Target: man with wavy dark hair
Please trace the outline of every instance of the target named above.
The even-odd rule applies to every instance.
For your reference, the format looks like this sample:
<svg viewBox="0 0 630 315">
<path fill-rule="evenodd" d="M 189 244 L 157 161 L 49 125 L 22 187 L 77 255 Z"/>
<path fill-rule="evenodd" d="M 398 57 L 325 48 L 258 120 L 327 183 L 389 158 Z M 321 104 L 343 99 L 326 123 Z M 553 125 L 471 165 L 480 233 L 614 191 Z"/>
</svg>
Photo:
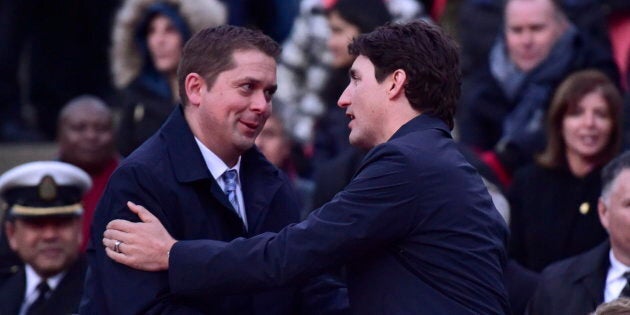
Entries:
<svg viewBox="0 0 630 315">
<path fill-rule="evenodd" d="M 134 268 L 151 271 L 168 270 L 170 288 L 175 294 L 187 296 L 196 292 L 233 293 L 283 286 L 294 283 L 334 266 L 346 265 L 351 311 L 355 314 L 508 314 L 509 310 L 502 274 L 505 257 L 506 226 L 493 204 L 478 174 L 459 152 L 450 135 L 460 78 L 456 44 L 437 27 L 420 21 L 407 24 L 393 24 L 378 28 L 372 33 L 361 35 L 350 44 L 350 51 L 357 56 L 350 70 L 350 82 L 337 103 L 350 119 L 350 143 L 370 149 L 354 177 L 345 189 L 299 224 L 290 226 L 277 233 L 266 233 L 248 239 L 240 238 L 227 243 L 209 240 L 175 240 L 145 208 L 129 205 L 143 222 L 139 223 L 117 220 L 109 223 L 103 243 L 110 258 Z M 117 240 L 126 244 L 119 252 L 113 251 Z"/>
</svg>

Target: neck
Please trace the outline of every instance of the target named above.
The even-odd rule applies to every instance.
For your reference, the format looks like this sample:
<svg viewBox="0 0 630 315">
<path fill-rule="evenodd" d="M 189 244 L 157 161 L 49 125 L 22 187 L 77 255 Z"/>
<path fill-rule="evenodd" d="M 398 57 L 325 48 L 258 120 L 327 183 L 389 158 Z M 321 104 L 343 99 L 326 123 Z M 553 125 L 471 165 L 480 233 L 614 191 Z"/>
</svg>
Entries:
<svg viewBox="0 0 630 315">
<path fill-rule="evenodd" d="M 393 114 L 390 119 L 386 120 L 386 134 L 385 141 L 391 138 L 402 126 L 406 124 L 413 119 L 421 115 L 422 113 L 414 108 L 407 102 L 405 102 L 396 107 L 393 107 Z"/>
<path fill-rule="evenodd" d="M 216 155 L 230 168 L 234 166 L 238 161 L 239 156 L 243 153 L 232 150 L 231 146 L 221 145 L 212 140 L 216 139 L 211 136 L 205 136 L 208 134 L 203 132 L 203 128 L 198 120 L 194 118 L 198 116 L 191 112 L 193 104 L 184 106 L 184 116 L 193 134 L 202 144 Z"/>
<path fill-rule="evenodd" d="M 611 249 L 615 259 L 626 266 L 630 266 L 630 256 L 624 254 L 622 251 L 618 250 L 611 244 Z"/>
<path fill-rule="evenodd" d="M 589 173 L 595 168 L 596 164 L 593 159 L 588 159 L 578 156 L 574 154 L 567 153 L 566 157 L 569 168 L 572 174 L 578 177 L 583 177 Z"/>
</svg>

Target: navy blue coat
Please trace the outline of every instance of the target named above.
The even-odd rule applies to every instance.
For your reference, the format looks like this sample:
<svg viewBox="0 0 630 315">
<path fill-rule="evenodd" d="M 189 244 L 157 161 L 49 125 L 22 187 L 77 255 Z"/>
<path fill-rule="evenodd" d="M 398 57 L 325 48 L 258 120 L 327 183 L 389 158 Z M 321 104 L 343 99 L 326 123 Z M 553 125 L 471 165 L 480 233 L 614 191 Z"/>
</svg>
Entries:
<svg viewBox="0 0 630 315">
<path fill-rule="evenodd" d="M 130 212 L 125 205 L 128 200 L 144 206 L 155 214 L 173 237 L 177 239 L 212 239 L 226 241 L 243 236 L 251 236 L 267 231 L 278 231 L 290 223 L 298 220 L 299 205 L 285 175 L 269 163 L 255 147 L 242 155 L 240 174 L 249 230 L 247 231 L 224 193 L 207 168 L 200 151 L 184 118 L 182 108 L 177 107 L 159 131 L 126 159 L 121 164 L 112 177 L 96 210 L 88 252 L 89 264 L 85 290 L 80 310 L 81 314 L 198 314 L 292 314 L 303 308 L 312 309 L 314 314 L 327 313 L 313 305 L 307 305 L 308 299 L 301 299 L 302 294 L 308 294 L 308 286 L 304 285 L 304 290 L 293 287 L 267 291 L 262 293 L 225 296 L 198 294 L 194 296 L 178 297 L 171 294 L 166 272 L 145 272 L 132 269 L 117 263 L 107 257 L 101 242 L 106 224 L 112 219 L 121 218 L 138 222 L 137 216 Z M 322 302 L 333 302 L 333 306 L 343 308 L 343 296 L 338 300 L 326 300 L 327 297 L 338 298 L 320 282 L 313 282 L 314 290 L 324 293 L 316 297 Z"/>
<path fill-rule="evenodd" d="M 401 127 L 389 141 L 374 148 L 367 154 L 352 181 L 328 203 L 312 213 L 306 220 L 276 233 L 267 233 L 248 239 L 240 238 L 228 243 L 209 240 L 179 241 L 172 247 L 169 264 L 169 279 L 173 292 L 193 295 L 202 292 L 235 292 L 287 285 L 319 272 L 325 267 L 346 264 L 351 311 L 355 314 L 509 314 L 509 308 L 503 281 L 503 267 L 506 260 L 505 243 L 507 236 L 507 227 L 495 208 L 479 175 L 458 151 L 445 124 L 440 120 L 428 115 L 420 115 Z"/>
</svg>

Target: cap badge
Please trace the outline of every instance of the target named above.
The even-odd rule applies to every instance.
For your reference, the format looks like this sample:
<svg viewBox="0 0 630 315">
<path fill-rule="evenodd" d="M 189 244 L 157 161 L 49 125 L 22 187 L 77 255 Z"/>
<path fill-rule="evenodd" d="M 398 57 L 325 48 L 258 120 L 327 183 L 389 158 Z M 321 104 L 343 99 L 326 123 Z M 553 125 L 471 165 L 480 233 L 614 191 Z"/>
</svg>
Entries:
<svg viewBox="0 0 630 315">
<path fill-rule="evenodd" d="M 48 175 L 47 175 L 43 177 L 38 186 L 38 193 L 40 198 L 46 201 L 50 201 L 55 199 L 57 196 L 57 185 L 52 176 Z"/>
</svg>

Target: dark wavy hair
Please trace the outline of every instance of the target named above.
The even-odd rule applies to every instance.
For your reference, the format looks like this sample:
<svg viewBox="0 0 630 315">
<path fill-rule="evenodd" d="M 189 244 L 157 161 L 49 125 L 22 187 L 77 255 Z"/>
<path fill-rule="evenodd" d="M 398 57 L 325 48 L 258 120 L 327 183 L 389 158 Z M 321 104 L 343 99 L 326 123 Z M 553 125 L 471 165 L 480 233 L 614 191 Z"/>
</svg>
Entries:
<svg viewBox="0 0 630 315">
<path fill-rule="evenodd" d="M 598 70 L 582 70 L 569 75 L 557 88 L 551 103 L 547 119 L 547 144 L 544 151 L 537 158 L 537 162 L 541 165 L 548 168 L 555 168 L 567 165 L 566 154 L 566 143 L 562 135 L 563 120 L 568 113 L 575 111 L 582 98 L 593 91 L 600 91 L 607 105 L 612 125 L 609 142 L 598 156 L 599 165 L 603 165 L 617 155 L 621 146 L 622 134 L 622 99 L 620 93 L 615 85 L 608 77 Z"/>
<path fill-rule="evenodd" d="M 376 81 L 380 83 L 390 74 L 399 69 L 405 71 L 407 78 L 405 86 L 405 94 L 413 108 L 441 119 L 452 129 L 454 125 L 453 119 L 456 109 L 456 103 L 460 95 L 461 77 L 457 44 L 438 27 L 423 21 L 416 21 L 404 24 L 389 24 L 380 27 L 370 33 L 360 35 L 349 44 L 349 54 L 356 56 L 361 55 L 366 57 L 374 64 Z"/>
<path fill-rule="evenodd" d="M 223 25 L 216 27 L 203 29 L 194 35 L 184 46 L 179 66 L 177 71 L 180 99 L 185 106 L 188 101 L 185 89 L 185 79 L 188 74 L 193 73 L 197 73 L 205 78 L 208 89 L 212 87 L 219 73 L 234 68 L 233 53 L 238 50 L 257 50 L 277 60 L 280 53 L 280 47 L 278 43 L 260 31 L 231 25 Z"/>
</svg>

